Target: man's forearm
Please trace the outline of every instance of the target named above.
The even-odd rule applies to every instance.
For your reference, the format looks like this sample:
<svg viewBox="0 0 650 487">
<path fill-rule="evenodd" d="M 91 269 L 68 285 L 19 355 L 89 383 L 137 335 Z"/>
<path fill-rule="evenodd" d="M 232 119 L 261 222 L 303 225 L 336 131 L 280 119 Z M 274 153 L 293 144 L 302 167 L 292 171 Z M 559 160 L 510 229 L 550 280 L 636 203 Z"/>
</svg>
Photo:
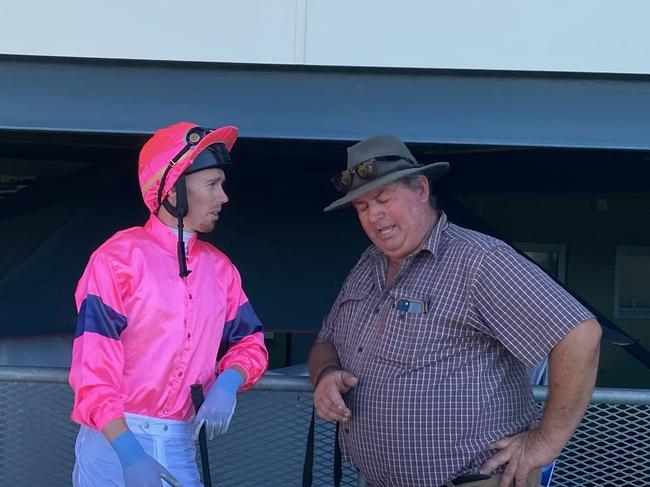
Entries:
<svg viewBox="0 0 650 487">
<path fill-rule="evenodd" d="M 540 428 L 540 433 L 551 449 L 559 453 L 577 427 L 589 403 L 595 383 L 597 373 L 601 331 L 598 322 L 592 319 L 584 322 L 579 325 L 554 347 L 549 356 L 549 391 Z"/>
<path fill-rule="evenodd" d="M 334 345 L 328 342 L 318 342 L 311 349 L 308 360 L 308 365 L 310 376 L 312 383 L 316 384 L 323 372 L 330 368 L 340 369 L 340 363 L 338 353 Z"/>
</svg>

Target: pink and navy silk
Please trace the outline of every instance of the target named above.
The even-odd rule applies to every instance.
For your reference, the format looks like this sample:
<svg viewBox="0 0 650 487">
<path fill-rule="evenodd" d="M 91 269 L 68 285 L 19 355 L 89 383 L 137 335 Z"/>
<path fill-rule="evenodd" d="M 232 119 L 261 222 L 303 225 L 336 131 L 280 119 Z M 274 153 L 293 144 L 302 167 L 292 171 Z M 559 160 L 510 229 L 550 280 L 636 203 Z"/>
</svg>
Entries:
<svg viewBox="0 0 650 487">
<path fill-rule="evenodd" d="M 188 269 L 193 271 L 185 278 L 179 278 L 176 252 L 177 236 L 153 214 L 144 227 L 134 227 L 117 233 L 94 252 L 78 285 L 75 295 L 78 313 L 69 383 L 76 394 L 71 416 L 74 421 L 99 430 L 112 420 L 124 416 L 124 411 L 159 418 L 189 420 L 194 415 L 189 386 L 200 382 L 206 392 L 215 380 L 215 365 L 218 372 L 236 365 L 245 370 L 246 378 L 241 390 L 248 389 L 261 378 L 268 365 L 268 357 L 263 338 L 263 328 L 243 290 L 239 273 L 230 260 L 212 245 L 192 237 L 187 246 Z"/>
</svg>

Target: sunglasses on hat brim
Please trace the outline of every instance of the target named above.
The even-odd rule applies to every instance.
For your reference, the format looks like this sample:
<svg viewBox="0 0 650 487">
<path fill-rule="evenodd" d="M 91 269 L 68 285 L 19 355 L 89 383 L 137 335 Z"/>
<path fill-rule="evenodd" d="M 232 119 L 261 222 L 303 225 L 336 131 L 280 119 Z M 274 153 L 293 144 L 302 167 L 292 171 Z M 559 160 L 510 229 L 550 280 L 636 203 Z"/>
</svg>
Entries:
<svg viewBox="0 0 650 487">
<path fill-rule="evenodd" d="M 375 157 L 361 162 L 357 164 L 350 169 L 346 169 L 338 172 L 332 176 L 331 180 L 337 190 L 343 193 L 347 193 L 351 188 L 355 173 L 360 179 L 367 180 L 374 178 L 378 173 L 377 163 L 390 161 L 391 162 L 403 160 L 417 167 L 421 165 L 414 160 L 402 156 L 392 155 Z"/>
</svg>

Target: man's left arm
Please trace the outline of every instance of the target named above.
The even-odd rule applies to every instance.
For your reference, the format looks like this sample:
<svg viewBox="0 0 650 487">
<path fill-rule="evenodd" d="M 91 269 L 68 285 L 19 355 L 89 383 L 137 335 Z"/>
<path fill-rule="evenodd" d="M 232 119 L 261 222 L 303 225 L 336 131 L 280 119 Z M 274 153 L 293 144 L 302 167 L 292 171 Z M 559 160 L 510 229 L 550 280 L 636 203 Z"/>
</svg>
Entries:
<svg viewBox="0 0 650 487">
<path fill-rule="evenodd" d="M 256 314 L 243 289 L 240 275 L 236 267 L 232 265 L 226 305 L 226 318 L 218 354 L 218 373 L 221 374 L 228 369 L 233 369 L 243 376 L 243 381 L 238 390 L 244 391 L 249 389 L 262 377 L 268 366 L 268 353 L 264 343 L 264 333 L 263 326 Z"/>
<path fill-rule="evenodd" d="M 197 439 L 202 425 L 206 425 L 206 435 L 208 439 L 227 432 L 236 407 L 238 392 L 249 389 L 262 377 L 268 366 L 268 353 L 264 343 L 263 327 L 248 300 L 242 288 L 240 275 L 234 266 L 232 266 L 232 277 L 228 290 L 226 307 L 226 320 L 217 357 L 218 361 L 218 376 L 208 393 L 194 420 L 194 438 Z"/>
<path fill-rule="evenodd" d="M 525 487 L 529 473 L 544 466 L 557 457 L 576 429 L 589 403 L 595 383 L 597 373 L 601 333 L 600 324 L 594 319 L 589 319 L 579 324 L 554 346 L 549 355 L 549 389 L 543 416 L 539 427 L 498 441 L 490 446 L 500 451 L 480 468 L 483 473 L 491 472 L 501 465 L 507 464 L 499 487 Z"/>
</svg>

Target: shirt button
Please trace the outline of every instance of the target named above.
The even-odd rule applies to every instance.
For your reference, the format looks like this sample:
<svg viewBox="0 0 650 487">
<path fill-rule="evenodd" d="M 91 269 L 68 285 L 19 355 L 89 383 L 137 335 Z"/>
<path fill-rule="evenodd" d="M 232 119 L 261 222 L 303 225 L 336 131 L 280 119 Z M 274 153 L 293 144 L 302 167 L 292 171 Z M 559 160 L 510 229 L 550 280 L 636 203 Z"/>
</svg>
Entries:
<svg viewBox="0 0 650 487">
<path fill-rule="evenodd" d="M 345 433 L 348 434 L 349 434 L 350 431 L 349 428 L 345 428 Z"/>
<path fill-rule="evenodd" d="M 179 376 L 177 377 L 181 377 L 183 376 L 183 372 L 181 371 L 179 371 L 177 375 Z"/>
<path fill-rule="evenodd" d="M 190 339 L 191 335 L 189 332 L 187 335 L 187 339 Z"/>
<path fill-rule="evenodd" d="M 145 428 L 143 429 L 148 429 L 150 425 L 148 422 L 146 422 L 143 427 Z"/>
<path fill-rule="evenodd" d="M 363 347 L 361 345 L 360 347 L 359 345 L 358 350 L 359 353 L 363 351 Z"/>
<path fill-rule="evenodd" d="M 167 426 L 166 424 L 162 426 L 162 429 L 165 431 L 169 430 L 168 429 L 168 424 Z"/>
<path fill-rule="evenodd" d="M 377 314 L 380 310 L 380 307 L 378 306 L 376 307 L 375 307 L 373 311 L 375 313 L 373 314 Z"/>
</svg>

